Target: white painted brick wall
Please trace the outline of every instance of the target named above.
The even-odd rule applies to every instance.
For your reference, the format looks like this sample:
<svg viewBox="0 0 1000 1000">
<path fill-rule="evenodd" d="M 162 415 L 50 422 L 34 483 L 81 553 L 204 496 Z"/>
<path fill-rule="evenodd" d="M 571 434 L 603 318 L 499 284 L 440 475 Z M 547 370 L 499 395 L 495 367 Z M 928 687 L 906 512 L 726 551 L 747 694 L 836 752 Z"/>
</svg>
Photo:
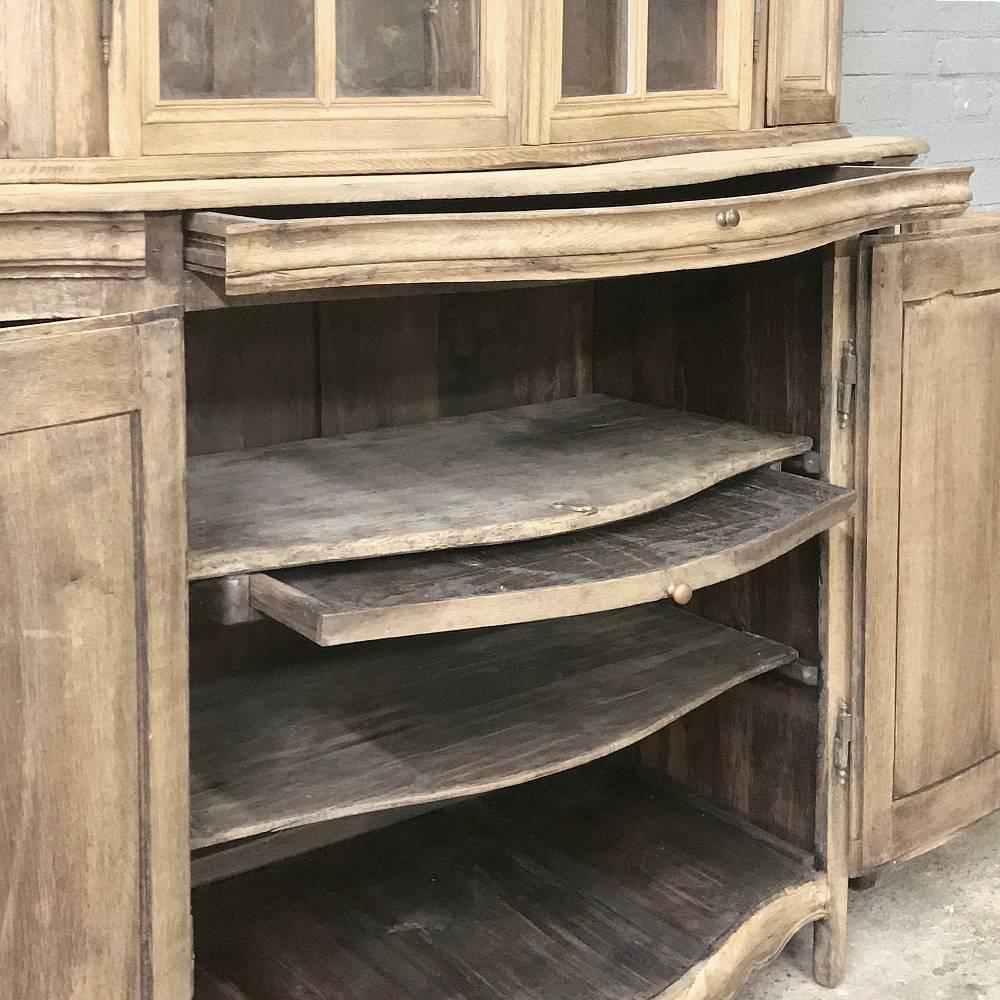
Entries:
<svg viewBox="0 0 1000 1000">
<path fill-rule="evenodd" d="M 976 167 L 973 184 L 977 208 L 1000 210 L 1000 3 L 989 0 L 845 0 L 845 30 L 843 119 L 855 134 L 906 135 L 926 139 L 932 150 L 924 162 L 933 164 L 968 163 Z"/>
</svg>

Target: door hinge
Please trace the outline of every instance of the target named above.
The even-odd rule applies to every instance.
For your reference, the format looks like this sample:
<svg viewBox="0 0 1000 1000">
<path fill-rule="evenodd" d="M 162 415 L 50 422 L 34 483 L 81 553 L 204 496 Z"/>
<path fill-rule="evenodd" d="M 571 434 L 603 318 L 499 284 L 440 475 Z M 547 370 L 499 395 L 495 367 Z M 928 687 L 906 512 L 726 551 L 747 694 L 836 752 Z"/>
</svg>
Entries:
<svg viewBox="0 0 1000 1000">
<path fill-rule="evenodd" d="M 847 428 L 850 424 L 854 409 L 856 390 L 858 379 L 858 359 L 855 342 L 849 339 L 844 345 L 841 358 L 841 368 L 837 386 L 837 410 L 840 428 Z"/>
<path fill-rule="evenodd" d="M 754 11 L 753 34 L 753 59 L 754 63 L 759 63 L 762 32 L 762 5 L 761 0 L 755 0 Z"/>
<path fill-rule="evenodd" d="M 834 741 L 834 771 L 839 783 L 844 784 L 848 781 L 851 759 L 851 748 L 853 737 L 853 716 L 846 702 L 842 702 L 838 711 Z"/>
<path fill-rule="evenodd" d="M 100 13 L 100 35 L 103 60 L 106 67 L 110 64 L 112 39 L 114 26 L 114 0 L 101 0 Z"/>
</svg>

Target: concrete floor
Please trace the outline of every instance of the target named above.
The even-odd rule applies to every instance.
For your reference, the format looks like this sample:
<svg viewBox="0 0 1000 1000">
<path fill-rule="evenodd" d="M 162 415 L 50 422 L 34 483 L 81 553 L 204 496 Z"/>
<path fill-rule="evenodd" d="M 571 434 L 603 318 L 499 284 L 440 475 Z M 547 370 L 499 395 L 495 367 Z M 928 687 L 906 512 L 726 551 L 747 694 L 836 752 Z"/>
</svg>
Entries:
<svg viewBox="0 0 1000 1000">
<path fill-rule="evenodd" d="M 875 889 L 850 895 L 849 971 L 844 985 L 832 991 L 817 986 L 810 976 L 811 930 L 796 936 L 781 957 L 752 980 L 739 1000 L 1000 1000 L 1000 814 L 992 815 L 950 843 L 918 859 L 882 870 Z"/>
</svg>

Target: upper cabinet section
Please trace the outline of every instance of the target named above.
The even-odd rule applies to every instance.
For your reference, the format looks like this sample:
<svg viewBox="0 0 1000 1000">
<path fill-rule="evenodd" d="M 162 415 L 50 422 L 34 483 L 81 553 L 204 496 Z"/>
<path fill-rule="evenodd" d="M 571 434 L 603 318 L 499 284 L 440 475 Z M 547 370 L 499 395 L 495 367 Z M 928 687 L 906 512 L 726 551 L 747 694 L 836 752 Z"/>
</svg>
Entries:
<svg viewBox="0 0 1000 1000">
<path fill-rule="evenodd" d="M 754 0 L 286 0 L 125 0 L 129 28 L 121 65 L 125 95 L 112 148 L 118 155 L 319 151 L 483 150 L 514 146 L 727 131 L 750 127 L 753 83 Z"/>
<path fill-rule="evenodd" d="M 226 157 L 202 164 L 206 172 L 224 171 L 250 153 L 274 154 L 309 162 L 303 173 L 373 173 L 606 161 L 677 152 L 677 136 L 706 136 L 684 146 L 705 149 L 781 143 L 780 136 L 734 139 L 733 133 L 777 125 L 836 121 L 841 0 L 193 0 L 2 0 L 10 43 L 0 54 L 0 157 L 4 122 L 8 127 L 7 156 L 15 160 L 111 157 L 121 161 L 153 156 Z M 264 155 L 252 165 L 261 172 L 297 172 Z"/>
<path fill-rule="evenodd" d="M 754 0 L 549 0 L 536 6 L 528 37 L 536 48 L 529 58 L 529 89 L 526 107 L 526 141 L 538 143 L 580 141 L 733 130 L 749 127 L 751 112 Z"/>
</svg>

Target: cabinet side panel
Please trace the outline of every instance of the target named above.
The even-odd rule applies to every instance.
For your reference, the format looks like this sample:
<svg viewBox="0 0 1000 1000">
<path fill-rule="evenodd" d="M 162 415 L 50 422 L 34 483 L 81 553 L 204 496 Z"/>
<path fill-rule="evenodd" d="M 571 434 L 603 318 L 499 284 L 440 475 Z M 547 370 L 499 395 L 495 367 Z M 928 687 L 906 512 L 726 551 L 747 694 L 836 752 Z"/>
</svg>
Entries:
<svg viewBox="0 0 1000 1000">
<path fill-rule="evenodd" d="M 900 476 L 900 532 L 894 790 L 897 799 L 944 780 L 1000 751 L 1000 592 L 996 570 L 1000 546 L 1000 292 L 969 297 L 947 295 L 907 305 L 904 315 L 902 438 Z"/>
<path fill-rule="evenodd" d="M 141 889 L 140 856 L 140 691 L 135 669 L 137 644 L 136 533 L 132 417 L 121 416 L 0 436 L 0 546 L 5 562 L 0 584 L 0 832 L 3 877 L 0 916 L 0 962 L 8 995 L 23 1000 L 122 1000 L 140 996 Z"/>
</svg>

